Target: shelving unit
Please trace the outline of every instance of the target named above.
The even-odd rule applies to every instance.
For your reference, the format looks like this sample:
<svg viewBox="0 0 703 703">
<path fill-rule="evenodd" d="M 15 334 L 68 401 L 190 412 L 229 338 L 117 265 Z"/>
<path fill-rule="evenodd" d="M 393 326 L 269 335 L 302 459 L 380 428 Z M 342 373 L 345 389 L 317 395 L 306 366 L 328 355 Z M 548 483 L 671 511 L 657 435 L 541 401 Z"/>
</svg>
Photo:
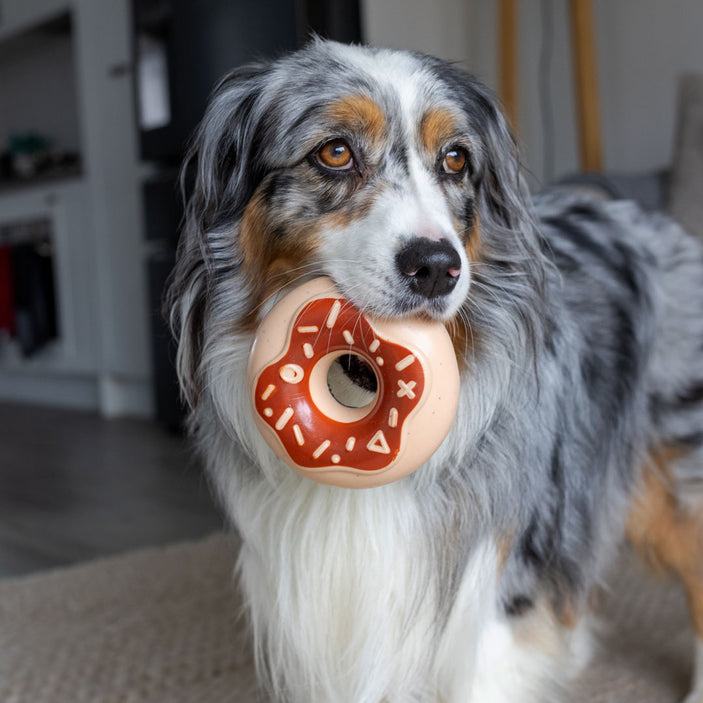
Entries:
<svg viewBox="0 0 703 703">
<path fill-rule="evenodd" d="M 57 7 L 42 16 L 32 25 L 22 22 L 0 24 L 0 103 L 4 107 L 0 113 L 0 149 L 5 149 L 11 140 L 16 143 L 30 135 L 47 140 L 54 149 L 74 158 L 51 163 L 52 169 L 45 168 L 34 177 L 18 178 L 7 172 L 9 163 L 4 163 L 0 173 L 0 192 L 80 176 L 82 172 L 80 156 L 81 139 L 74 53 L 74 37 L 72 11 L 67 7 Z"/>
<path fill-rule="evenodd" d="M 95 409 L 108 416 L 128 414 L 146 416 L 152 413 L 151 372 L 148 348 L 145 258 L 140 211 L 140 177 L 130 68 L 131 58 L 129 3 L 125 0 L 0 0 L 0 148 L 4 149 L 9 134 L 23 130 L 45 135 L 59 148 L 80 155 L 72 167 L 26 179 L 0 180 L 0 231 L 16 231 L 21 222 L 46 222 L 46 245 L 52 253 L 59 337 L 28 358 L 23 357 L 15 340 L 0 336 L 0 398 Z"/>
<path fill-rule="evenodd" d="M 98 402 L 96 378 L 99 366 L 95 324 L 97 313 L 94 294 L 95 284 L 91 261 L 94 257 L 89 236 L 90 228 L 83 207 L 87 193 L 86 185 L 78 180 L 45 187 L 29 187 L 4 195 L 0 192 L 0 244 L 15 244 L 37 242 L 37 233 L 17 231 L 19 226 L 42 222 L 46 224 L 41 239 L 52 251 L 58 337 L 28 359 L 22 356 L 16 341 L 5 338 L 0 343 L 0 389 L 4 398 L 37 401 L 47 400 L 41 392 L 42 385 L 55 402 L 71 406 L 96 407 Z M 71 394 L 71 385 L 75 385 L 75 394 Z M 17 233 L 2 235 L 3 231 Z"/>
</svg>

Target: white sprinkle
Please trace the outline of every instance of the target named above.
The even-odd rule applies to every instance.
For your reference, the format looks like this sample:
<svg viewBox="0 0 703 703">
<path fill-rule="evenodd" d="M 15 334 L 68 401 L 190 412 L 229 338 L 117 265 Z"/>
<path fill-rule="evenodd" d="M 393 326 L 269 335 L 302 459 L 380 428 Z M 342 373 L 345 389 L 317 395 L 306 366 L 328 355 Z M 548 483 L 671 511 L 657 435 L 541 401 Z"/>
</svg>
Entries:
<svg viewBox="0 0 703 703">
<path fill-rule="evenodd" d="M 303 446 L 305 442 L 302 432 L 298 424 L 293 424 L 293 431 L 298 445 Z"/>
<path fill-rule="evenodd" d="M 388 423 L 391 428 L 395 428 L 397 426 L 399 415 L 398 411 L 395 407 L 390 410 Z"/>
<path fill-rule="evenodd" d="M 376 361 L 379 366 L 383 366 L 384 364 L 384 360 L 383 358 L 379 356 L 380 357 L 376 357 Z"/>
<path fill-rule="evenodd" d="M 397 362 L 395 366 L 396 370 L 401 371 L 403 370 L 415 362 L 415 358 L 413 354 L 410 354 L 398 362 Z"/>
<path fill-rule="evenodd" d="M 356 442 L 356 438 L 352 436 L 353 437 L 349 437 L 345 445 L 346 451 L 350 452 L 353 451 Z"/>
<path fill-rule="evenodd" d="M 370 346 L 369 347 L 369 351 L 372 353 L 376 352 L 380 345 L 380 341 L 378 339 L 374 339 Z"/>
<path fill-rule="evenodd" d="M 272 394 L 275 390 L 276 388 L 274 384 L 269 384 L 262 395 L 261 394 L 261 399 L 264 400 L 268 400 L 268 399 Z"/>
<path fill-rule="evenodd" d="M 264 416 L 268 417 L 272 417 L 273 415 L 273 409 L 269 408 L 265 408 L 263 411 Z"/>
<path fill-rule="evenodd" d="M 402 380 L 398 380 L 399 389 L 397 392 L 397 398 L 407 397 L 410 399 L 414 399 L 416 396 L 414 389 L 416 385 L 415 381 L 406 382 Z"/>
<path fill-rule="evenodd" d="M 354 343 L 354 339 L 352 335 L 348 330 L 344 330 L 343 332 L 343 336 L 345 340 L 350 346 L 355 344 Z"/>
<path fill-rule="evenodd" d="M 302 334 L 308 334 L 317 333 L 320 329 L 316 326 L 301 326 L 297 328 L 298 332 Z"/>
<path fill-rule="evenodd" d="M 306 342 L 303 346 L 304 355 L 309 359 L 313 357 L 314 355 L 314 350 L 311 344 Z"/>
<path fill-rule="evenodd" d="M 390 454 L 390 448 L 384 435 L 381 429 L 377 431 L 377 432 L 368 443 L 366 448 L 370 451 L 382 454 Z"/>
<path fill-rule="evenodd" d="M 337 464 L 341 461 L 341 457 L 337 454 L 333 454 L 331 458 L 332 463 Z"/>
<path fill-rule="evenodd" d="M 328 329 L 332 329 L 336 322 L 339 314 L 341 310 L 342 306 L 341 302 L 336 299 L 331 309 L 325 324 Z"/>
<path fill-rule="evenodd" d="M 283 429 L 286 425 L 294 413 L 294 409 L 290 408 L 286 408 L 276 423 L 275 428 L 279 431 Z"/>
<path fill-rule="evenodd" d="M 304 370 L 299 365 L 293 364 L 287 364 L 280 368 L 279 373 L 280 377 L 287 383 L 292 384 L 298 384 L 304 379 Z"/>
<path fill-rule="evenodd" d="M 327 449 L 331 444 L 330 440 L 325 440 L 313 453 L 313 458 L 318 459 Z"/>
</svg>

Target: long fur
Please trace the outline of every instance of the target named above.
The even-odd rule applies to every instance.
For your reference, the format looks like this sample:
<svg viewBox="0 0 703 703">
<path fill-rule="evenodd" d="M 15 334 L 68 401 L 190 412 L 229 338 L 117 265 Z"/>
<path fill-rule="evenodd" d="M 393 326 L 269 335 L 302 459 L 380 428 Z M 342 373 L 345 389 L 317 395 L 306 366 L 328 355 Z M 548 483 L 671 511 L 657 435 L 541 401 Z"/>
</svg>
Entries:
<svg viewBox="0 0 703 703">
<path fill-rule="evenodd" d="M 586 600 L 622 537 L 626 510 L 648 451 L 663 443 L 685 446 L 695 458 L 702 444 L 703 255 L 699 246 L 668 218 L 641 213 L 633 204 L 597 202 L 558 192 L 530 200 L 514 142 L 493 97 L 479 82 L 452 66 L 427 56 L 317 42 L 276 62 L 236 69 L 217 86 L 188 157 L 184 179 L 194 181 L 169 298 L 172 322 L 179 341 L 178 370 L 192 412 L 191 427 L 223 503 L 244 541 L 239 566 L 256 642 L 258 670 L 278 700 L 305 703 L 558 701 L 563 686 L 588 656 Z M 255 325 L 277 299 L 300 281 L 322 274 L 331 276 L 345 296 L 364 311 L 384 316 L 427 315 L 443 321 L 453 338 L 463 378 L 455 426 L 434 456 L 413 475 L 385 487 L 357 491 L 316 485 L 284 467 L 258 434 L 248 406 L 245 367 Z M 442 300 L 420 301 L 404 288 L 392 262 L 410 236 L 444 237 L 462 255 L 462 274 L 456 289 Z M 436 111 L 452 124 L 450 141 L 437 147 L 461 145 L 470 160 L 462 177 L 446 179 L 429 149 L 431 115 Z M 354 149 L 356 173 L 326 174 L 313 159 L 325 140 L 343 137 Z M 690 485 L 703 477 L 700 462 L 688 461 L 679 480 Z M 577 625 L 564 626 L 572 613 L 580 614 Z"/>
</svg>

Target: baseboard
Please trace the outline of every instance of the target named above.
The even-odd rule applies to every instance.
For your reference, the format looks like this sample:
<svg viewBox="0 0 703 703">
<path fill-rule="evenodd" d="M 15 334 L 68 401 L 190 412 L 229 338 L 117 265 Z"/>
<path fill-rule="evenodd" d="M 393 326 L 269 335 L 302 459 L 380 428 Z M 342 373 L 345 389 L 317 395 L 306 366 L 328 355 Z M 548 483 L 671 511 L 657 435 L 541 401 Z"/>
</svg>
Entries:
<svg viewBox="0 0 703 703">
<path fill-rule="evenodd" d="M 0 401 L 6 401 L 95 411 L 107 418 L 125 417 L 154 418 L 154 404 L 151 380 L 125 378 L 108 375 L 98 378 L 91 376 L 73 376 L 41 373 L 23 374 L 0 372 Z"/>
<path fill-rule="evenodd" d="M 127 416 L 146 418 L 154 418 L 154 402 L 152 384 L 150 379 L 138 379 L 128 378 L 112 375 L 103 375 L 99 381 L 99 409 L 102 415 L 108 418 Z"/>
<path fill-rule="evenodd" d="M 97 379 L 93 377 L 61 376 L 46 374 L 9 374 L 5 372 L 0 374 L 0 400 L 75 409 L 94 410 L 99 410 L 99 389 Z"/>
</svg>

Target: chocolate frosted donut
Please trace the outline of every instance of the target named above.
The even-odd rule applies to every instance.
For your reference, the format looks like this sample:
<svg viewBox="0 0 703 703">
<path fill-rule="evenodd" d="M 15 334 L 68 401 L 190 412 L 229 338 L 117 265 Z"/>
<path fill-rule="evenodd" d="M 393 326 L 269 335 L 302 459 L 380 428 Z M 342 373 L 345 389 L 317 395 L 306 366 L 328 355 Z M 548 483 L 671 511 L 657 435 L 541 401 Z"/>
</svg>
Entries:
<svg viewBox="0 0 703 703">
<path fill-rule="evenodd" d="M 459 375 L 450 338 L 442 324 L 423 320 L 392 320 L 370 319 L 342 297 L 328 278 L 316 279 L 292 291 L 269 312 L 257 331 L 249 358 L 248 377 L 253 413 L 261 433 L 280 458 L 302 475 L 321 483 L 349 487 L 370 487 L 387 483 L 413 472 L 434 452 L 448 432 L 454 418 L 458 399 Z M 375 376 L 374 390 L 360 407 L 347 407 L 329 387 L 330 367 L 342 357 L 351 357 Z"/>
</svg>

